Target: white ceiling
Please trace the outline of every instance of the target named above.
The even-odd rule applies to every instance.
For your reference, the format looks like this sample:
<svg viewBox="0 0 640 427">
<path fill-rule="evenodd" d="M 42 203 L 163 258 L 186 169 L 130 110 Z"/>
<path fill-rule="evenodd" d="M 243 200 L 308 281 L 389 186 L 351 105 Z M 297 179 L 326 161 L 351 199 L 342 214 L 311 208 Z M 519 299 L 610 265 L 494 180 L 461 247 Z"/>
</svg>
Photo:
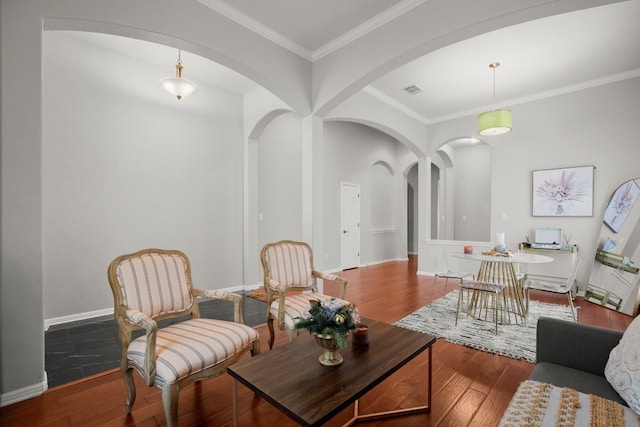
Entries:
<svg viewBox="0 0 640 427">
<path fill-rule="evenodd" d="M 441 49 L 405 65 L 370 84 L 365 90 L 394 105 L 422 121 L 433 122 L 469 114 L 476 114 L 492 106 L 492 72 L 487 65 L 492 62 L 501 62 L 496 72 L 496 107 L 504 108 L 535 99 L 640 75 L 640 0 L 632 0 L 542 19 L 488 33 Z M 266 1 L 244 0 L 196 0 L 301 56 L 314 60 L 361 36 L 427 0 L 272 0 Z M 230 70 L 187 52 L 183 54 L 186 77 L 196 82 L 202 79 L 241 93 L 251 90 L 256 85 Z M 168 51 L 175 55 L 175 49 L 157 45 L 152 49 L 144 42 L 124 38 L 86 34 L 92 41 L 155 64 L 167 64 Z M 410 85 L 417 85 L 424 91 L 417 95 L 409 95 L 402 89 Z"/>
<path fill-rule="evenodd" d="M 431 122 L 469 114 L 476 114 L 493 106 L 493 75 L 488 64 L 499 61 L 500 65 L 496 70 L 496 107 L 501 108 L 543 97 L 592 86 L 640 74 L 640 1 L 634 0 L 550 17 L 487 33 L 447 47 L 409 63 L 374 82 L 372 87 Z M 410 85 L 416 85 L 424 91 L 417 95 L 409 95 L 402 89 Z"/>
<path fill-rule="evenodd" d="M 313 60 L 384 24 L 427 0 L 270 0 L 266 1 L 244 0 L 196 0 L 221 14 L 251 29 L 290 50 L 308 59 Z"/>
</svg>

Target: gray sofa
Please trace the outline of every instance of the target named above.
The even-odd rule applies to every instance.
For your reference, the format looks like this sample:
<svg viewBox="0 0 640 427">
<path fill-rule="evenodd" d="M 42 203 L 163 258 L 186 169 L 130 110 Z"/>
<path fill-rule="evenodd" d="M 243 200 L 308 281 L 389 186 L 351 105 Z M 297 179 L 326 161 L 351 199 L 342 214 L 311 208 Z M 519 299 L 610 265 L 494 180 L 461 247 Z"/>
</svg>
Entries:
<svg viewBox="0 0 640 427">
<path fill-rule="evenodd" d="M 539 318 L 537 325 L 537 364 L 528 379 L 551 384 L 561 387 L 568 387 L 584 393 L 593 394 L 618 402 L 625 406 L 629 406 L 611 386 L 603 374 L 610 352 L 619 342 L 623 334 L 622 332 L 583 324 L 548 318 Z"/>
</svg>

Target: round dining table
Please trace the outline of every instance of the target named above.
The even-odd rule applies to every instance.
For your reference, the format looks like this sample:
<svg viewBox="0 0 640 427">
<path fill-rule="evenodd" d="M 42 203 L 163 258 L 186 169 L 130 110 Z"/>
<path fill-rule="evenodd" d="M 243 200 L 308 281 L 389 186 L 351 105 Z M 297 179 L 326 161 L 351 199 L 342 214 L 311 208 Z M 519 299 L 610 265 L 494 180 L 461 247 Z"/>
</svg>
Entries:
<svg viewBox="0 0 640 427">
<path fill-rule="evenodd" d="M 484 254 L 452 253 L 451 255 L 456 258 L 481 262 L 475 280 L 485 282 L 501 284 L 505 287 L 502 293 L 501 314 L 501 324 L 507 324 L 518 323 L 522 321 L 526 322 L 527 308 L 526 294 L 523 288 L 523 277 L 517 270 L 516 266 L 520 264 L 535 264 L 552 262 L 553 258 L 548 256 L 530 253 L 516 252 L 508 255 L 500 254 Z M 475 307 L 469 306 L 467 311 L 471 313 Z M 471 301 L 478 301 L 478 299 L 471 299 Z"/>
</svg>

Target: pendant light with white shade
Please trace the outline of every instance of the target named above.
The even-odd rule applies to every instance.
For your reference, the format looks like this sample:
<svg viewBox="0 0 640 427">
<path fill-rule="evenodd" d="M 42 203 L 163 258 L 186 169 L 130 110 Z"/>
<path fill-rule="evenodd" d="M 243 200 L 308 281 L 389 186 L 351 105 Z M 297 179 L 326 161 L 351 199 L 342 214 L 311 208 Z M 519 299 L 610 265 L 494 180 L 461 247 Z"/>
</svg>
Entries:
<svg viewBox="0 0 640 427">
<path fill-rule="evenodd" d="M 485 112 L 479 115 L 477 120 L 478 130 L 478 134 L 484 136 L 490 136 L 501 135 L 510 132 L 512 129 L 512 120 L 511 111 L 502 109 L 503 110 L 495 110 L 495 72 L 500 63 L 496 62 L 488 65 L 493 71 L 493 108 L 491 111 Z"/>
<path fill-rule="evenodd" d="M 168 77 L 160 80 L 160 84 L 170 93 L 175 96 L 179 100 L 193 93 L 197 90 L 197 86 L 192 82 L 182 77 L 182 73 L 183 67 L 181 57 L 181 52 L 179 49 L 178 54 L 178 59 L 176 65 L 176 77 Z"/>
</svg>

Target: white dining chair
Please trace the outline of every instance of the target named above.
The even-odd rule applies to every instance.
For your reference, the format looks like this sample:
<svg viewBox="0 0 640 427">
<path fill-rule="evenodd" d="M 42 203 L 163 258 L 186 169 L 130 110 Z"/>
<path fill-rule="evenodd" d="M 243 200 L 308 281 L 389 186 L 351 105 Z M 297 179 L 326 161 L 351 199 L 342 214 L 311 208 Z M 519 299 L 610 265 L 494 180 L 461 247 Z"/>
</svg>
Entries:
<svg viewBox="0 0 640 427">
<path fill-rule="evenodd" d="M 573 318 L 574 322 L 577 321 L 576 312 L 575 308 L 573 304 L 572 292 L 581 261 L 582 260 L 578 257 L 575 261 L 570 274 L 566 279 L 557 278 L 540 275 L 527 275 L 524 282 L 525 298 L 526 298 L 527 312 L 528 314 L 530 296 L 529 294 L 531 289 L 561 294 L 566 294 Z"/>
<path fill-rule="evenodd" d="M 501 294 L 505 287 L 503 284 L 463 279 L 460 283 L 460 289 L 457 302 L 456 311 L 455 326 L 457 326 L 459 314 L 463 304 L 463 290 L 472 295 L 467 306 L 467 315 L 483 321 L 489 320 L 489 313 L 491 312 L 493 321 L 495 325 L 495 334 L 498 335 L 498 325 L 502 310 L 501 307 Z"/>
<path fill-rule="evenodd" d="M 450 279 L 455 279 L 459 283 L 464 279 L 475 279 L 475 273 L 452 271 L 449 267 L 446 255 L 444 249 L 440 248 L 432 251 L 432 257 L 434 261 L 435 269 L 435 277 L 438 278 L 438 277 L 445 278 L 445 293 L 446 291 L 449 278 Z"/>
</svg>

